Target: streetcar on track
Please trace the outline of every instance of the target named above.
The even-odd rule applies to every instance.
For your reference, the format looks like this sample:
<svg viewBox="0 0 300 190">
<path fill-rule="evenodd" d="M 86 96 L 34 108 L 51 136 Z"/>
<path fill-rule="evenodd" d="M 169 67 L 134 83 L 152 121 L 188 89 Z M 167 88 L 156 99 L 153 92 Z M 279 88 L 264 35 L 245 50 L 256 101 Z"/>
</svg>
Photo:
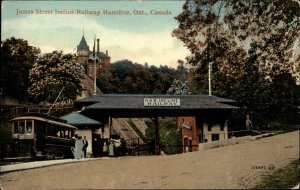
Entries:
<svg viewBox="0 0 300 190">
<path fill-rule="evenodd" d="M 48 159 L 63 158 L 72 158 L 71 146 L 73 142 L 72 137 L 74 136 L 76 127 L 66 123 L 66 121 L 61 119 L 44 114 L 32 113 L 28 113 L 30 114 L 25 114 L 12 119 L 12 129 L 13 149 L 15 157 L 47 157 Z"/>
</svg>

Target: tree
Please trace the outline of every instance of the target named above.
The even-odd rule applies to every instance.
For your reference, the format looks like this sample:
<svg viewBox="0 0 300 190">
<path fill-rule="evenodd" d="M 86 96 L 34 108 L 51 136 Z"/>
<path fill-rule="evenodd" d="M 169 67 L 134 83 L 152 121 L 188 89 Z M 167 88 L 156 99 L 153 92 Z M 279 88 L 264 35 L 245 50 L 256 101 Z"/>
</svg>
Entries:
<svg viewBox="0 0 300 190">
<path fill-rule="evenodd" d="M 191 89 L 198 93 L 206 93 L 208 88 L 208 64 L 212 63 L 212 89 L 214 94 L 224 97 L 231 98 L 237 100 L 240 107 L 245 108 L 246 112 L 256 115 L 271 118 L 275 116 L 268 113 L 280 113 L 280 109 L 289 104 L 293 103 L 293 93 L 286 93 L 295 87 L 295 77 L 300 77 L 299 72 L 299 52 L 297 52 L 295 47 L 299 47 L 300 43 L 300 3 L 293 0 L 272 0 L 268 1 L 250 0 L 215 0 L 211 1 L 203 0 L 187 0 L 183 7 L 183 12 L 176 17 L 179 25 L 172 34 L 184 42 L 185 46 L 190 50 L 191 55 L 186 58 L 187 62 L 194 66 L 193 80 Z M 279 77 L 284 83 L 277 83 Z M 276 91 L 280 94 L 275 96 Z M 278 114 L 274 117 L 280 118 Z"/>
<path fill-rule="evenodd" d="M 175 69 L 164 66 L 157 67 L 152 65 L 149 67 L 147 64 L 143 65 L 133 62 L 129 60 L 121 60 L 109 65 L 108 69 L 103 70 L 101 74 L 97 79 L 97 83 L 99 88 L 105 93 L 120 93 L 149 94 L 165 94 L 171 85 L 172 81 L 176 78 L 186 75 L 187 71 L 181 68 Z"/>
<path fill-rule="evenodd" d="M 218 0 L 211 1 L 203 0 L 188 0 L 183 7 L 183 12 L 175 18 L 179 21 L 179 27 L 173 31 L 173 35 L 182 40 L 191 52 L 191 56 L 187 57 L 188 63 L 199 66 L 205 65 L 209 62 L 213 62 L 217 64 L 220 69 L 228 68 L 231 62 L 232 55 L 236 55 L 238 49 L 242 48 L 247 52 L 250 43 L 255 43 L 257 47 L 257 63 L 260 70 L 272 79 L 273 76 L 286 71 L 294 74 L 299 69 L 299 65 L 293 61 L 295 58 L 295 45 L 299 44 L 300 28 L 300 3 L 293 0 L 272 0 L 268 1 L 252 0 L 230 0 L 232 1 Z M 242 66 L 245 64 L 247 54 L 237 55 Z"/>
<path fill-rule="evenodd" d="M 183 81 L 175 79 L 174 79 L 172 84 L 170 88 L 168 89 L 167 94 L 183 95 L 190 94 L 191 94 L 190 89 L 189 91 L 189 86 L 188 81 Z"/>
<path fill-rule="evenodd" d="M 3 88 L 3 92 L 5 96 L 9 96 L 17 99 L 21 101 L 26 101 L 28 96 L 27 93 L 27 89 L 29 86 L 29 70 L 32 68 L 33 64 L 40 52 L 40 49 L 29 45 L 28 41 L 12 37 L 9 39 L 4 40 L 6 41 L 1 41 L 1 87 Z"/>
<path fill-rule="evenodd" d="M 163 119 L 160 121 L 159 134 L 160 143 L 161 148 L 165 154 L 169 155 L 182 153 L 181 130 L 177 130 L 176 124 L 177 125 L 176 119 L 172 118 L 165 118 L 167 119 Z M 153 122 L 154 121 L 147 121 L 146 123 L 148 127 L 147 126 L 145 137 L 148 142 L 152 142 L 155 137 L 155 126 Z"/>
<path fill-rule="evenodd" d="M 32 99 L 36 102 L 46 101 L 50 102 L 54 102 L 62 88 L 65 87 L 60 96 L 60 100 L 69 100 L 67 99 L 75 100 L 76 96 L 80 94 L 82 89 L 80 85 L 80 81 L 84 76 L 84 71 L 83 67 L 79 64 L 75 62 L 75 55 L 69 54 L 64 54 L 60 51 L 54 51 L 51 53 L 47 53 L 39 57 L 34 64 L 29 76 L 31 84 L 28 90 L 28 93 Z"/>
</svg>

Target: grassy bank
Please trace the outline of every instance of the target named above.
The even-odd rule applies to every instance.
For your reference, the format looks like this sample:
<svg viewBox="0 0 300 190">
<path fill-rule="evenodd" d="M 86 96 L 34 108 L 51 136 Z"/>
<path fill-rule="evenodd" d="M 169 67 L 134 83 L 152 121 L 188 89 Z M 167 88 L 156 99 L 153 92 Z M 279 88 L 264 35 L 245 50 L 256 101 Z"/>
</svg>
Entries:
<svg viewBox="0 0 300 190">
<path fill-rule="evenodd" d="M 263 177 L 262 180 L 252 189 L 283 189 L 292 188 L 296 186 L 299 182 L 299 160 L 296 160 L 292 161 L 287 165 L 283 167 L 277 169 L 273 172 Z"/>
</svg>

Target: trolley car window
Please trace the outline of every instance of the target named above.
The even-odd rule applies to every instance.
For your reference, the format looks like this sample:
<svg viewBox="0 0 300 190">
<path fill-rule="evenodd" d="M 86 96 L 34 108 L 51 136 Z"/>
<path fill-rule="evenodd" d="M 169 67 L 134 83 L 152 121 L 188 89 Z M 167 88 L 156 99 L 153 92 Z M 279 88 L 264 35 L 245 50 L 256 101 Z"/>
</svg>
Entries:
<svg viewBox="0 0 300 190">
<path fill-rule="evenodd" d="M 67 138 L 71 138 L 71 131 L 70 130 L 66 130 L 66 136 Z"/>
<path fill-rule="evenodd" d="M 19 124 L 19 132 L 20 134 L 24 134 L 25 132 L 25 121 L 20 121 Z"/>
<path fill-rule="evenodd" d="M 48 132 L 48 136 L 55 136 L 53 137 L 57 136 L 56 126 L 51 124 L 48 124 L 47 126 Z"/>
<path fill-rule="evenodd" d="M 26 121 L 26 133 L 31 134 L 32 130 L 32 121 L 30 120 L 28 121 Z"/>
<path fill-rule="evenodd" d="M 71 138 L 71 132 L 68 130 L 66 130 L 65 133 L 65 137 L 70 138 Z"/>
</svg>

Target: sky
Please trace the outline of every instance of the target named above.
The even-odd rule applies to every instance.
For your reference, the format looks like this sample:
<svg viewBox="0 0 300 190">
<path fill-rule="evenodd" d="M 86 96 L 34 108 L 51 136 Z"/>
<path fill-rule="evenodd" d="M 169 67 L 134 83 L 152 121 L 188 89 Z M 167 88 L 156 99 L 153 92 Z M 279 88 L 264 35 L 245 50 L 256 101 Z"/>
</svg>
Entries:
<svg viewBox="0 0 300 190">
<path fill-rule="evenodd" d="M 179 59 L 184 60 L 189 52 L 181 41 L 170 34 L 180 24 L 173 18 L 181 13 L 183 5 L 185 1 L 181 0 L 165 1 L 145 1 L 141 0 L 133 1 L 103 1 L 1 1 L 1 41 L 13 37 L 20 38 L 28 41 L 29 45 L 39 47 L 44 54 L 56 50 L 61 50 L 65 53 L 76 53 L 76 48 L 80 41 L 83 33 L 91 51 L 93 47 L 95 34 L 100 40 L 100 51 L 105 53 L 107 49 L 111 58 L 111 62 L 126 59 L 142 64 L 146 62 L 150 65 L 165 65 L 176 68 L 178 64 Z M 110 11 L 123 11 L 131 13 L 129 15 L 121 14 L 108 15 L 103 13 L 105 10 Z M 78 8 L 81 12 L 90 11 L 99 11 L 101 15 L 93 14 L 77 14 Z M 55 10 L 72 13 L 73 14 L 56 14 Z M 152 13 L 162 12 L 168 12 L 168 15 L 156 15 Z M 49 12 L 46 15 L 44 11 Z M 136 14 L 143 12 L 143 14 Z"/>
</svg>

